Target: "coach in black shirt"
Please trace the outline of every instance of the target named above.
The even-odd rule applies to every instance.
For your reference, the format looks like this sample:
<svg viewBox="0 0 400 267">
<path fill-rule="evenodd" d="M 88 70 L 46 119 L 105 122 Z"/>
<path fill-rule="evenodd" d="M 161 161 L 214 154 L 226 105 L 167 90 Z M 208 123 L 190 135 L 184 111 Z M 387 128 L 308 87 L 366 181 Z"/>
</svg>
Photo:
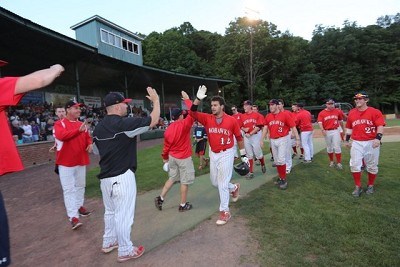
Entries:
<svg viewBox="0 0 400 267">
<path fill-rule="evenodd" d="M 101 182 L 101 188 L 105 210 L 104 218 L 105 224 L 105 231 L 103 239 L 102 251 L 107 254 L 118 247 L 118 262 L 122 262 L 139 257 L 144 253 L 144 246 L 133 246 L 130 239 L 131 229 L 134 219 L 136 196 L 137 195 L 135 172 L 137 168 L 137 140 L 136 136 L 147 131 L 158 123 L 160 114 L 159 97 L 154 88 L 148 87 L 146 97 L 153 103 L 153 110 L 149 117 L 141 118 L 136 118 L 126 117 L 131 99 L 125 99 L 120 93 L 110 93 L 103 99 L 108 114 L 96 126 L 93 133 L 93 140 L 95 144 L 94 152 L 97 149 L 100 155 L 100 166 L 101 170 L 98 176 Z"/>
</svg>

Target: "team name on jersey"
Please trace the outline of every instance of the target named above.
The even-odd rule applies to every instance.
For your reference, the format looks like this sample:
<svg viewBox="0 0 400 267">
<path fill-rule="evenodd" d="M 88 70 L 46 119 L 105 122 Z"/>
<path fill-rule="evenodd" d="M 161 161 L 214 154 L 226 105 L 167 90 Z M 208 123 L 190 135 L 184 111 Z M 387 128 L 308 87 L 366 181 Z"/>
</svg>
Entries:
<svg viewBox="0 0 400 267">
<path fill-rule="evenodd" d="M 328 115 L 330 116 L 326 116 L 324 119 L 324 121 L 326 121 L 332 119 L 337 120 L 338 118 L 338 116 L 336 115 Z"/>
<path fill-rule="evenodd" d="M 362 124 L 371 125 L 373 126 L 374 124 L 371 120 L 365 119 L 357 119 L 359 120 L 354 120 L 356 121 L 352 122 L 352 127 L 354 127 L 354 126 Z"/>
<path fill-rule="evenodd" d="M 214 127 L 210 127 L 209 129 L 209 133 L 222 134 L 230 136 L 231 134 L 232 133 L 228 130 L 223 128 Z"/>
<path fill-rule="evenodd" d="M 252 118 L 250 118 L 243 121 L 244 126 L 245 125 L 250 124 L 256 124 L 257 122 L 257 120 Z"/>
<path fill-rule="evenodd" d="M 269 126 L 275 125 L 284 126 L 286 125 L 282 122 L 278 120 L 274 120 L 269 122 Z"/>
</svg>

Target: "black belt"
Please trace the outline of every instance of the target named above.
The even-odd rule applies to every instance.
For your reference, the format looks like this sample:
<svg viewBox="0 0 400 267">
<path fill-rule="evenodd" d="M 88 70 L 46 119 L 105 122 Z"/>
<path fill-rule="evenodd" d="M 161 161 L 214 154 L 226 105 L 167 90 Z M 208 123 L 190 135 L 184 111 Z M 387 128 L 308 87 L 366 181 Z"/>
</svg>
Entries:
<svg viewBox="0 0 400 267">
<path fill-rule="evenodd" d="M 218 153 L 226 151 L 228 149 L 224 149 L 216 152 L 212 151 L 215 153 Z"/>
<path fill-rule="evenodd" d="M 335 130 L 339 128 L 333 128 L 331 129 L 324 129 L 327 131 Z"/>
</svg>

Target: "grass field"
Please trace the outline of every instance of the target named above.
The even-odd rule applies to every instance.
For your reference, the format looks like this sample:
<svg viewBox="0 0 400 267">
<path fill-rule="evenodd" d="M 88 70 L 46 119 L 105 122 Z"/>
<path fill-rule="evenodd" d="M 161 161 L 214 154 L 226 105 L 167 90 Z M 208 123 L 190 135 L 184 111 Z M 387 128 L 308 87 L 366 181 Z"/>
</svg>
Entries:
<svg viewBox="0 0 400 267">
<path fill-rule="evenodd" d="M 363 195 L 359 198 L 352 197 L 351 193 L 354 187 L 348 164 L 344 164 L 346 168 L 341 171 L 327 167 L 328 161 L 325 151 L 316 155 L 314 163 L 307 165 L 297 165 L 288 177 L 289 187 L 286 191 L 280 191 L 270 182 L 250 193 L 247 197 L 238 203 L 239 214 L 250 220 L 249 226 L 254 236 L 260 243 L 260 251 L 259 255 L 263 266 L 400 266 L 400 181 L 398 177 L 400 169 L 398 163 L 400 147 L 400 143 L 384 143 L 381 151 L 380 164 L 380 169 L 376 183 L 376 193 L 371 196 Z M 348 162 L 350 153 L 343 153 L 343 162 Z M 366 173 L 363 173 L 363 186 L 366 186 Z"/>
</svg>

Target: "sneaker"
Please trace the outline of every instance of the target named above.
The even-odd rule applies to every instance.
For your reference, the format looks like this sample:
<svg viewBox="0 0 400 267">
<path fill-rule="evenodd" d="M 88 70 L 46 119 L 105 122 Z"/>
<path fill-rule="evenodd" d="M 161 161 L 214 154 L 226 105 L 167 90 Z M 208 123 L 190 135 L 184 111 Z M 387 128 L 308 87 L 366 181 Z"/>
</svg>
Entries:
<svg viewBox="0 0 400 267">
<path fill-rule="evenodd" d="M 160 196 L 158 196 L 154 199 L 155 203 L 155 207 L 160 210 L 162 210 L 162 207 L 163 201 Z"/>
<path fill-rule="evenodd" d="M 374 187 L 373 185 L 369 185 L 366 190 L 365 193 L 368 195 L 370 195 L 374 193 L 375 192 Z"/>
<path fill-rule="evenodd" d="M 129 260 L 138 258 L 144 254 L 145 248 L 142 246 L 138 246 L 140 247 L 134 247 L 132 252 L 127 255 L 122 256 L 118 256 L 118 257 L 117 261 L 121 263 Z"/>
<path fill-rule="evenodd" d="M 302 153 L 299 157 L 299 159 L 303 159 L 304 157 Z"/>
<path fill-rule="evenodd" d="M 110 246 L 104 247 L 100 250 L 105 254 L 112 252 L 113 250 L 118 248 L 118 244 L 116 241 L 115 243 L 108 245 Z"/>
<path fill-rule="evenodd" d="M 189 211 L 188 210 L 192 209 L 192 204 L 191 204 L 188 202 L 186 202 L 184 206 L 179 205 L 179 210 L 178 208 L 179 212 Z"/>
<path fill-rule="evenodd" d="M 341 163 L 337 163 L 336 168 L 340 170 L 343 170 L 343 167 Z"/>
<path fill-rule="evenodd" d="M 288 186 L 288 184 L 285 178 L 285 180 L 280 179 L 279 184 L 279 189 L 284 190 L 286 190 Z"/>
<path fill-rule="evenodd" d="M 286 169 L 286 174 L 290 174 L 291 170 L 290 169 Z"/>
<path fill-rule="evenodd" d="M 261 168 L 262 173 L 266 173 L 266 166 L 264 165 L 262 165 Z"/>
<path fill-rule="evenodd" d="M 71 219 L 72 230 L 74 230 L 78 228 L 83 225 L 79 220 L 78 218 L 74 217 Z"/>
<path fill-rule="evenodd" d="M 312 163 L 312 160 L 304 160 L 303 162 L 304 164 L 308 164 Z"/>
<path fill-rule="evenodd" d="M 231 217 L 231 215 L 229 211 L 220 211 L 219 218 L 216 222 L 217 225 L 224 225 L 228 222 Z"/>
<path fill-rule="evenodd" d="M 335 165 L 336 164 L 332 161 L 331 163 L 330 161 L 329 167 L 333 168 Z"/>
<path fill-rule="evenodd" d="M 237 201 L 239 197 L 240 184 L 238 183 L 236 183 L 235 186 L 236 186 L 235 190 L 230 193 L 232 197 L 232 202 L 237 202 Z"/>
<path fill-rule="evenodd" d="M 358 186 L 357 185 L 352 193 L 353 196 L 355 197 L 359 197 L 362 193 L 362 188 Z"/>
<path fill-rule="evenodd" d="M 244 177 L 248 180 L 253 179 L 254 178 L 254 174 L 250 172 Z"/>
<path fill-rule="evenodd" d="M 85 207 L 81 206 L 78 211 L 79 215 L 83 217 L 86 217 L 91 215 L 91 212 L 86 209 Z"/>
</svg>

